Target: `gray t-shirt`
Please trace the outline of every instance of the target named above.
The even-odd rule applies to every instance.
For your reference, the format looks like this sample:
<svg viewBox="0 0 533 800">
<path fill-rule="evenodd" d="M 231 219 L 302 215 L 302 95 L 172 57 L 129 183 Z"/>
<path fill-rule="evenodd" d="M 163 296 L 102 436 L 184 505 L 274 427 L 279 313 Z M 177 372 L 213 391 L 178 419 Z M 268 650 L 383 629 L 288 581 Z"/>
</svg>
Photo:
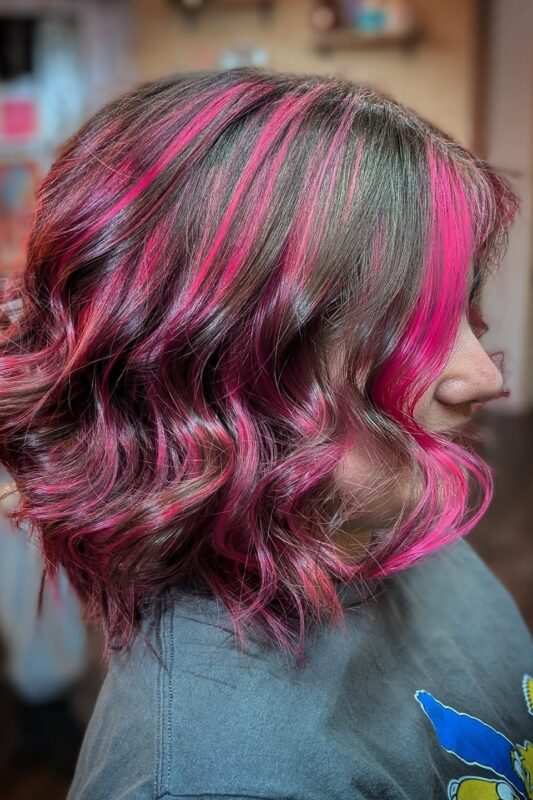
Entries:
<svg viewBox="0 0 533 800">
<path fill-rule="evenodd" d="M 299 676 L 280 653 L 250 643 L 243 654 L 232 643 L 232 630 L 226 610 L 217 600 L 192 596 L 178 597 L 173 589 L 162 593 L 144 630 L 169 669 L 165 671 L 139 638 L 125 654 L 113 654 L 82 745 L 68 800 L 168 800 L 172 798 L 294 800 L 469 800 L 485 798 L 524 800 L 533 796 L 533 639 L 508 591 L 464 540 L 460 540 L 387 580 L 371 598 L 348 607 L 360 597 L 352 587 L 338 590 L 347 615 L 345 629 L 317 628 L 307 648 L 307 662 Z"/>
</svg>

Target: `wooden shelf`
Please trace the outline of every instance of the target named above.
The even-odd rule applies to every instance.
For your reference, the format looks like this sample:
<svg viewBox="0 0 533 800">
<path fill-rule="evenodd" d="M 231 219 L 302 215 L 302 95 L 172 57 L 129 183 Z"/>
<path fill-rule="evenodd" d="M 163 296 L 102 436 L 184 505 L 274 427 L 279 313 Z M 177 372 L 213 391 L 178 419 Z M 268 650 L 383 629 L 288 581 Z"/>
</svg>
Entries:
<svg viewBox="0 0 533 800">
<path fill-rule="evenodd" d="M 274 0 L 208 0 L 195 9 L 194 6 L 189 9 L 179 4 L 179 0 L 171 0 L 176 5 L 180 5 L 181 10 L 200 13 L 213 9 L 234 10 L 256 10 L 260 11 L 271 10 L 274 5 Z"/>
<path fill-rule="evenodd" d="M 234 9 L 255 9 L 260 10 L 273 5 L 273 0 L 211 0 L 210 5 L 215 8 Z"/>
<path fill-rule="evenodd" d="M 328 52 L 341 49 L 367 49 L 389 47 L 411 48 L 419 42 L 421 37 L 421 31 L 417 29 L 401 34 L 394 33 L 388 34 L 382 33 L 378 34 L 362 33 L 353 28 L 347 27 L 341 27 L 320 34 L 316 34 L 314 42 L 315 49 L 324 52 Z"/>
<path fill-rule="evenodd" d="M 274 0 L 206 0 L 197 7 L 193 5 L 189 8 L 184 5 L 178 0 L 166 0 L 182 13 L 186 20 L 190 22 L 196 22 L 210 11 L 238 12 L 243 11 L 254 11 L 265 19 L 271 18 L 275 7 Z"/>
</svg>

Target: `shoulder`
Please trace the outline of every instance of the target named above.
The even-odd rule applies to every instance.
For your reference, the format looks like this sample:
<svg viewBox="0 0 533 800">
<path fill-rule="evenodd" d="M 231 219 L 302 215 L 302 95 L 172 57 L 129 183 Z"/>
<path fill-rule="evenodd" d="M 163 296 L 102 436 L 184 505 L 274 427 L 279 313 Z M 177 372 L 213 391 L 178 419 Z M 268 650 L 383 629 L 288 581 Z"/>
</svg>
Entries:
<svg viewBox="0 0 533 800">
<path fill-rule="evenodd" d="M 467 541 L 459 539 L 426 557 L 415 565 L 396 574 L 386 581 L 384 590 L 375 603 L 368 603 L 369 624 L 384 636 L 384 629 L 395 627 L 406 641 L 421 643 L 446 638 L 475 658 L 495 650 L 517 652 L 517 647 L 531 658 L 533 646 L 531 634 L 514 599 L 508 590 Z"/>
<path fill-rule="evenodd" d="M 154 656 L 141 636 L 122 654 L 113 653 L 84 738 L 67 800 L 170 800 L 175 797 L 242 799 L 280 800 L 285 794 L 261 788 L 265 770 L 260 763 L 269 750 L 268 769 L 280 762 L 278 747 L 282 746 L 283 734 L 276 727 L 283 722 L 281 703 L 279 717 L 274 710 L 267 666 L 260 668 L 234 647 L 233 630 L 221 605 L 213 600 L 180 595 L 172 590 L 160 594 L 141 630 L 160 657 Z"/>
<path fill-rule="evenodd" d="M 67 800 L 98 800 L 111 797 L 115 800 L 153 800 L 157 795 L 156 780 L 158 749 L 158 726 L 157 709 L 160 667 L 156 658 L 140 637 L 135 639 L 130 648 L 122 653 L 111 653 L 107 672 L 99 692 L 82 744 Z M 159 637 L 156 629 L 155 634 L 148 637 L 154 643 Z"/>
<path fill-rule="evenodd" d="M 437 613 L 462 609 L 464 622 L 469 622 L 474 617 L 488 620 L 493 625 L 500 620 L 507 625 L 511 622 L 515 631 L 526 632 L 527 628 L 515 601 L 509 591 L 473 548 L 467 540 L 460 539 L 437 551 L 415 566 L 397 575 L 395 581 L 400 592 L 416 593 L 425 598 L 425 602 Z"/>
<path fill-rule="evenodd" d="M 161 657 L 160 663 L 140 639 L 126 655 L 113 657 L 84 741 L 69 800 L 97 800 L 107 796 L 122 800 L 168 800 L 175 798 L 264 798 L 331 796 L 331 788 L 343 782 L 354 791 L 372 770 L 368 753 L 376 753 L 376 770 L 384 754 L 382 736 L 391 719 L 404 719 L 416 733 L 425 724 L 416 705 L 405 707 L 415 690 L 441 691 L 443 702 L 481 709 L 480 684 L 493 706 L 499 697 L 511 717 L 511 689 L 533 661 L 533 641 L 510 594 L 467 542 L 460 540 L 386 581 L 383 592 L 348 612 L 344 631 L 325 628 L 312 643 L 308 665 L 298 676 L 277 651 L 263 652 L 251 642 L 244 653 L 237 649 L 227 611 L 218 601 L 167 591 L 161 596 L 146 634 Z M 365 753 L 366 775 L 355 776 L 358 752 Z"/>
<path fill-rule="evenodd" d="M 290 796 L 305 796 L 304 787 L 308 786 L 313 796 L 312 767 L 298 755 L 312 752 L 320 729 L 310 721 L 309 685 L 305 679 L 298 679 L 278 652 L 268 651 L 249 641 L 244 652 L 237 648 L 230 619 L 226 610 L 218 601 L 195 598 L 178 598 L 170 591 L 162 618 L 162 641 L 164 657 L 169 669 L 160 676 L 160 760 L 159 789 L 171 796 L 204 796 L 281 798 Z"/>
</svg>

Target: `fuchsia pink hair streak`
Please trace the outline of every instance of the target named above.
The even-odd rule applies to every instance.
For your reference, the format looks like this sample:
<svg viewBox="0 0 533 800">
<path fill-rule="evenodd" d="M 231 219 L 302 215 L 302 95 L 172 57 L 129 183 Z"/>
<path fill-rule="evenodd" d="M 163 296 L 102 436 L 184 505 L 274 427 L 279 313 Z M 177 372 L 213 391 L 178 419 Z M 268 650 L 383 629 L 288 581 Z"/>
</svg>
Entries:
<svg viewBox="0 0 533 800">
<path fill-rule="evenodd" d="M 336 78 L 267 73 L 252 67 L 218 72 L 188 73 L 145 84 L 105 106 L 64 144 L 39 191 L 25 272 L 4 289 L 0 352 L 0 459 L 13 477 L 21 499 L 12 519 L 38 535 L 45 555 L 45 578 L 54 581 L 61 565 L 84 604 L 86 618 L 103 622 L 107 654 L 128 645 L 156 594 L 170 586 L 219 598 L 230 611 L 239 645 L 252 630 L 302 661 L 309 624 L 342 619 L 335 581 L 365 584 L 402 570 L 472 529 L 485 511 L 492 495 L 491 470 L 471 448 L 424 430 L 412 416 L 417 400 L 445 367 L 465 308 L 477 331 L 486 329 L 478 311 L 481 287 L 504 248 L 518 201 L 506 182 L 484 162 L 393 99 L 365 86 Z M 355 498 L 340 497 L 333 474 L 364 431 L 371 431 L 423 480 L 424 491 L 358 563 L 347 562 L 335 542 L 335 533 L 361 510 Z M 326 352 L 342 352 L 342 370 L 334 376 Z M 481 489 L 481 503 L 471 506 L 470 477 Z M 475 290 L 468 296 L 468 264 L 475 264 Z M 6 313 L 7 301 L 21 301 L 17 319 Z"/>
</svg>

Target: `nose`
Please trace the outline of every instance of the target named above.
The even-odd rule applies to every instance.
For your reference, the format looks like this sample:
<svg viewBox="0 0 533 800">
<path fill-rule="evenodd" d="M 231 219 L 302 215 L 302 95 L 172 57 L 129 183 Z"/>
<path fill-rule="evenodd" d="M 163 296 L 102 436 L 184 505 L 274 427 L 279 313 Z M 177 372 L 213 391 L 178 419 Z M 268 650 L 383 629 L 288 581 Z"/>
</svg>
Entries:
<svg viewBox="0 0 533 800">
<path fill-rule="evenodd" d="M 487 353 L 466 321 L 463 321 L 454 349 L 437 383 L 434 395 L 439 402 L 452 406 L 471 403 L 482 403 L 493 399 L 501 394 L 503 387 L 503 377 L 500 370 Z"/>
</svg>

